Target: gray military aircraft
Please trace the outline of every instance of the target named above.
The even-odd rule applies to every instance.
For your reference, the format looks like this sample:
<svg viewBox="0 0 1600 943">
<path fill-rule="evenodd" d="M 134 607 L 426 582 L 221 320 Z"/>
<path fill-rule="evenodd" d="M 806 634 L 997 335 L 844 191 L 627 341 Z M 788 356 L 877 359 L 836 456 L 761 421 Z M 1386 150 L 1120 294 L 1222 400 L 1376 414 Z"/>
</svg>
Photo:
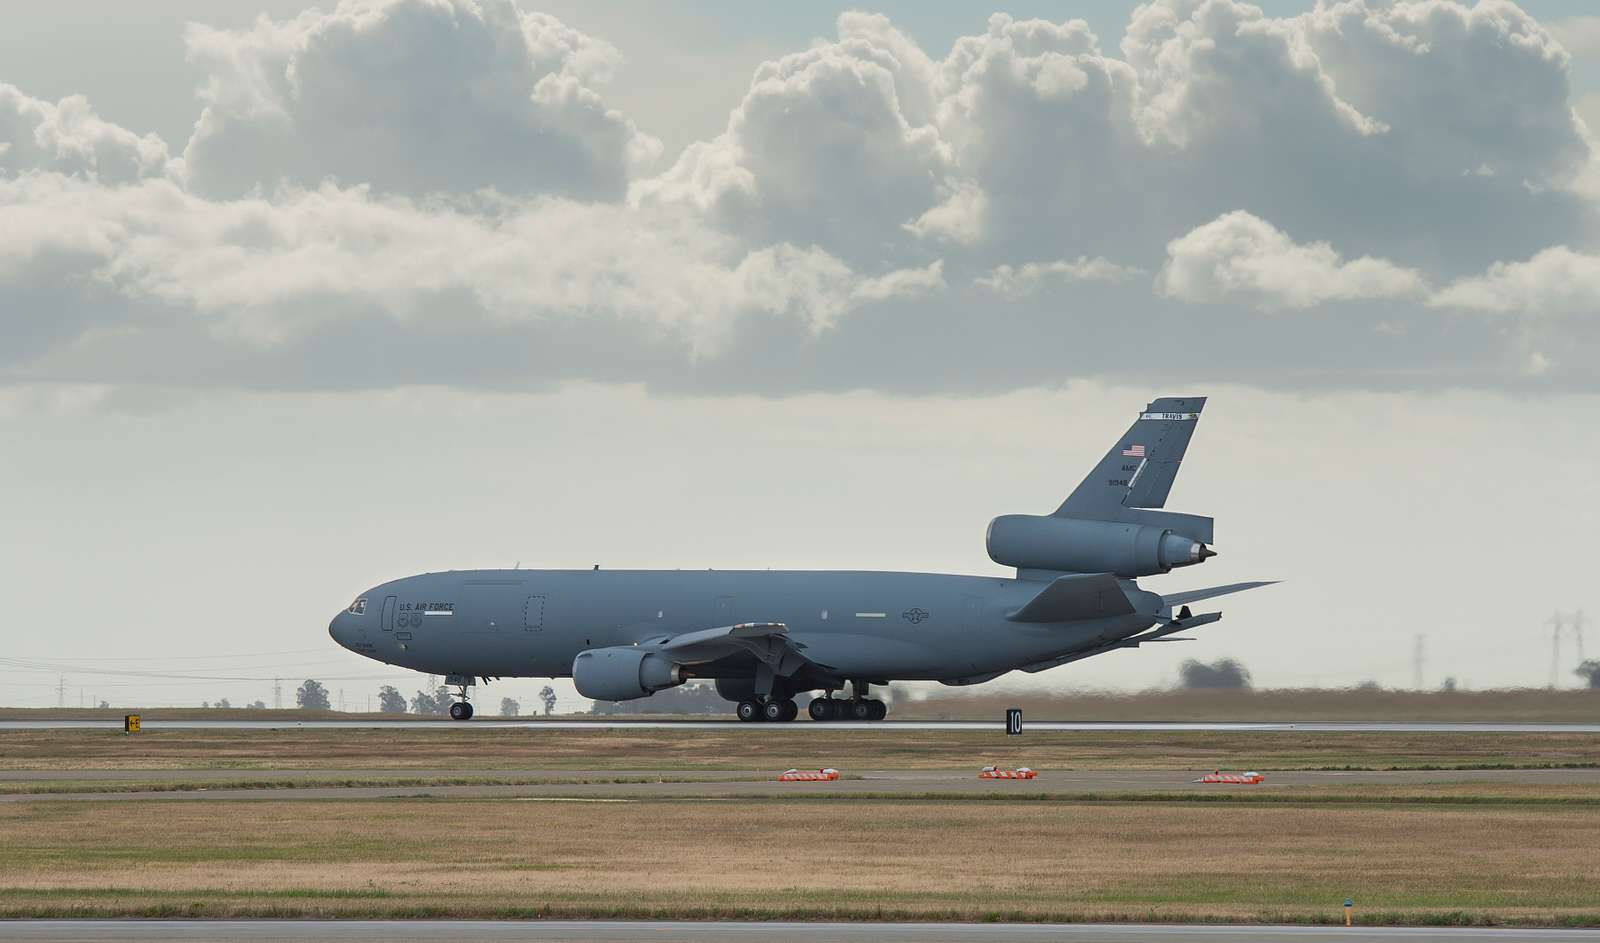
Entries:
<svg viewBox="0 0 1600 943">
<path fill-rule="evenodd" d="M 812 720 L 882 720 L 887 707 L 869 696 L 870 686 L 897 680 L 935 680 L 951 685 L 980 684 L 1015 670 L 1037 672 L 1103 653 L 1179 638 L 1176 633 L 1220 620 L 1220 613 L 1191 614 L 1189 603 L 1268 584 L 1254 581 L 1160 596 L 1140 589 L 1134 579 L 1201 563 L 1214 554 L 1212 518 L 1161 511 L 1206 401 L 1204 397 L 1173 397 L 1153 401 L 1053 515 L 1002 515 L 989 524 L 986 549 L 996 563 L 1016 569 L 1015 578 L 870 571 L 473 570 L 421 574 L 373 587 L 331 621 L 330 636 L 350 651 L 391 664 L 440 675 L 460 692 L 449 713 L 458 721 L 472 717 L 468 687 L 502 677 L 571 677 L 581 695 L 606 702 L 641 698 L 696 678 L 711 679 L 742 721 L 790 721 L 798 714 L 795 694 L 819 690 L 807 708 Z"/>
</svg>

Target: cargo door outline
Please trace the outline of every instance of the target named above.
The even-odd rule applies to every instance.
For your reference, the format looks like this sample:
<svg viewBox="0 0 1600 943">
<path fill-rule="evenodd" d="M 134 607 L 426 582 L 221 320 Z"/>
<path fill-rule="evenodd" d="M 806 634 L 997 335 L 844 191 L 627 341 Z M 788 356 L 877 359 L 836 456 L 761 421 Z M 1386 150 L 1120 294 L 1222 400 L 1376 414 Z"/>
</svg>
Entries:
<svg viewBox="0 0 1600 943">
<path fill-rule="evenodd" d="M 545 594 L 533 594 L 526 597 L 524 608 L 524 627 L 525 631 L 535 632 L 542 631 L 544 624 L 544 615 L 547 600 Z"/>
</svg>

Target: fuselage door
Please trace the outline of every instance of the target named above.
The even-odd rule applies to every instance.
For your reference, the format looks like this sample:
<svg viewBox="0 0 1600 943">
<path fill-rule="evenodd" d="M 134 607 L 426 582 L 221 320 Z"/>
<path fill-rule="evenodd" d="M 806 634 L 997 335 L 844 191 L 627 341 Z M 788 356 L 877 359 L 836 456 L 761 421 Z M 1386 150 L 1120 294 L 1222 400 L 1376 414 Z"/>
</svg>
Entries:
<svg viewBox="0 0 1600 943">
<path fill-rule="evenodd" d="M 382 607 L 381 620 L 382 630 L 392 632 L 394 628 L 394 623 L 397 606 L 397 596 L 389 595 L 385 597 Z"/>
<path fill-rule="evenodd" d="M 541 631 L 543 627 L 546 598 L 544 595 L 528 595 L 526 599 L 524 609 L 524 628 L 529 631 Z"/>
</svg>

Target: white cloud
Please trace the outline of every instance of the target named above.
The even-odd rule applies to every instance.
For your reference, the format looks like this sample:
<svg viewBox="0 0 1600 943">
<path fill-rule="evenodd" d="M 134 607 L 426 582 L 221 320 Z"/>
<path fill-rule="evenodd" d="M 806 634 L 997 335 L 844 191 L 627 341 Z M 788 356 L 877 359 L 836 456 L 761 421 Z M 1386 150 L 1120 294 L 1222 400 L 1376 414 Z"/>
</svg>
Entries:
<svg viewBox="0 0 1600 943">
<path fill-rule="evenodd" d="M 1565 246 L 1556 246 L 1542 251 L 1525 261 L 1494 263 L 1483 275 L 1459 280 L 1436 293 L 1430 301 L 1432 305 L 1498 313 L 1516 313 L 1537 316 L 1572 316 L 1593 317 L 1600 308 L 1600 255 L 1580 252 Z"/>
<path fill-rule="evenodd" d="M 1569 54 L 1588 57 L 1600 55 L 1600 16 L 1588 15 L 1575 15 L 1545 22 L 1544 27 L 1561 45 Z"/>
<path fill-rule="evenodd" d="M 1142 274 L 1142 270 L 1135 267 L 1120 265 L 1102 257 L 1081 256 L 1074 260 L 1059 260 L 1045 263 L 1031 262 L 1016 266 L 1005 264 L 995 267 L 988 275 L 977 278 L 974 283 L 997 294 L 1014 299 L 1032 295 L 1048 284 L 1087 281 L 1122 282 Z"/>
<path fill-rule="evenodd" d="M 1162 344 L 1207 351 L 1235 377 L 1378 376 L 1381 382 L 1522 382 L 1525 353 L 1494 319 L 1447 318 L 1436 308 L 1583 310 L 1599 169 L 1573 107 L 1566 52 L 1530 18 L 1506 2 L 1338 0 L 1286 19 L 1233 0 L 1155 0 L 1136 9 L 1119 50 L 1106 50 L 1083 21 L 1056 23 L 997 15 L 936 60 L 881 15 L 841 15 L 836 38 L 762 64 L 719 135 L 689 146 L 669 169 L 647 177 L 658 144 L 599 97 L 622 57 L 610 44 L 508 0 L 344 0 L 335 8 L 233 30 L 191 29 L 188 54 L 204 73 L 203 112 L 182 159 L 169 161 L 164 143 L 99 120 L 81 98 L 48 105 L 0 85 L 0 291 L 0 368 L 37 378 L 98 382 L 112 355 L 91 364 L 67 356 L 144 337 L 151 360 L 187 369 L 199 345 L 236 357 L 213 374 L 254 367 L 258 383 L 385 383 L 386 371 L 351 380 L 337 362 L 358 344 L 452 350 L 451 382 L 473 383 L 481 359 L 548 356 L 567 378 L 676 380 L 718 356 L 715 384 L 768 391 L 880 384 L 927 391 L 942 384 L 1015 385 L 1101 370 L 1106 358 L 1068 348 L 1087 325 L 1059 315 L 1085 299 L 1114 308 L 1118 326 L 1165 325 Z M 1321 325 L 1314 365 L 1292 332 L 1265 337 L 1244 307 L 1210 312 L 1203 335 L 1182 324 L 1181 304 L 1227 300 L 1270 309 L 1382 302 L 1381 316 Z M 1005 365 L 973 353 L 997 312 L 1041 339 Z M 1556 318 L 1536 342 L 1568 364 L 1597 339 Z M 912 331 L 917 370 L 863 369 Z M 1381 365 L 1365 357 L 1378 322 L 1399 342 Z M 1081 347 L 1102 351 L 1137 329 Z M 1540 382 L 1577 377 L 1552 366 Z M 1155 293 L 1137 276 L 1160 269 Z"/>
<path fill-rule="evenodd" d="M 82 284 L 175 314 L 189 314 L 204 327 L 251 344 L 278 344 L 336 320 L 376 312 L 401 321 L 437 322 L 471 313 L 509 324 L 604 315 L 679 337 L 694 351 L 714 351 L 739 318 L 762 314 L 795 317 L 813 332 L 826 330 L 859 304 L 942 289 L 941 264 L 866 278 L 823 250 L 781 244 L 751 251 L 690 219 L 606 204 L 584 204 L 553 198 L 501 203 L 493 212 L 471 212 L 327 185 L 315 191 L 283 191 L 272 199 L 205 200 L 166 180 L 108 190 L 56 174 L 0 180 L 0 285 L 49 276 L 64 308 L 77 305 Z M 19 315 L 49 319 L 53 312 L 38 310 Z M 45 257 L 64 261 L 49 269 L 38 264 Z"/>
<path fill-rule="evenodd" d="M 948 197 L 913 221 L 903 224 L 905 230 L 919 237 L 963 245 L 972 245 L 982 237 L 988 206 L 988 198 L 984 191 L 971 181 L 960 181 L 950 188 Z"/>
<path fill-rule="evenodd" d="M 721 224 L 757 239 L 821 243 L 842 254 L 878 253 L 883 243 L 903 236 L 901 225 L 922 216 L 938 198 L 951 158 L 931 120 L 930 63 L 915 45 L 878 17 L 847 14 L 839 19 L 840 38 L 761 65 L 744 99 L 732 113 L 724 134 L 692 146 L 661 177 L 635 184 L 632 197 L 640 204 L 683 204 L 706 211 Z"/>
<path fill-rule="evenodd" d="M 1436 1 L 1391 4 L 1347 1 L 1321 4 L 1298 21 L 1305 42 L 1337 84 L 1338 94 L 1387 128 L 1379 149 L 1395 169 L 1419 178 L 1451 173 L 1487 173 L 1538 186 L 1565 186 L 1590 162 L 1589 148 L 1573 119 L 1567 56 L 1561 45 L 1533 18 L 1510 2 L 1481 2 L 1473 5 Z"/>
<path fill-rule="evenodd" d="M 1336 301 L 1421 297 L 1427 284 L 1420 274 L 1382 259 L 1364 257 L 1346 261 L 1326 242 L 1299 244 L 1269 223 L 1240 210 L 1214 220 L 1169 243 L 1168 260 L 1159 277 L 1159 290 L 1168 296 L 1190 302 L 1213 302 L 1236 298 L 1248 300 L 1263 308 L 1287 307 L 1300 308 Z"/>
<path fill-rule="evenodd" d="M 650 166 L 661 145 L 603 102 L 598 92 L 621 60 L 617 50 L 544 14 L 523 12 L 513 0 L 344 0 L 330 13 L 313 8 L 286 22 L 260 18 L 247 30 L 224 30 L 192 25 L 186 37 L 189 59 L 207 72 L 202 114 L 184 156 L 195 189 L 213 196 L 235 196 L 285 183 L 312 187 L 329 178 L 405 194 L 492 188 L 513 194 L 547 193 L 599 199 L 620 198 L 630 177 Z"/>
<path fill-rule="evenodd" d="M 101 119 L 82 96 L 69 96 L 54 104 L 28 96 L 15 87 L 0 82 L 0 175 L 36 170 L 48 170 L 87 176 L 104 183 L 120 183 L 164 172 L 169 158 L 167 146 L 157 135 L 140 135 Z"/>
</svg>

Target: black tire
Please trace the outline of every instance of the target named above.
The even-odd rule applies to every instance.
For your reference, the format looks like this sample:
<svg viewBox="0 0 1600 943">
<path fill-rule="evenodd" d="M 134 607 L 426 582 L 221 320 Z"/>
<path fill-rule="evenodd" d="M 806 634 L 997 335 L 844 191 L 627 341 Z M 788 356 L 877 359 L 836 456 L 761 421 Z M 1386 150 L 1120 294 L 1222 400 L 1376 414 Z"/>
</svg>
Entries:
<svg viewBox="0 0 1600 943">
<path fill-rule="evenodd" d="M 880 721 L 886 719 L 887 707 L 884 701 L 874 699 L 867 702 L 869 709 L 869 720 L 876 721 Z"/>
<path fill-rule="evenodd" d="M 796 719 L 799 711 L 798 706 L 794 700 L 790 699 L 786 699 L 779 703 L 782 711 L 780 719 L 783 722 L 789 722 Z"/>
<path fill-rule="evenodd" d="M 869 700 L 853 700 L 847 702 L 848 708 L 848 715 L 850 719 L 858 721 L 867 721 L 872 719 L 872 711 Z"/>
<path fill-rule="evenodd" d="M 783 701 L 773 699 L 769 699 L 761 704 L 762 716 L 762 720 L 766 722 L 781 722 L 785 719 L 784 712 Z"/>
<path fill-rule="evenodd" d="M 814 698 L 808 706 L 808 714 L 813 721 L 820 722 L 834 721 L 838 717 L 837 702 L 831 698 Z"/>
<path fill-rule="evenodd" d="M 456 702 L 451 705 L 449 709 L 449 714 L 452 719 L 458 721 L 463 721 L 469 719 L 472 713 L 470 705 L 465 702 Z"/>
<path fill-rule="evenodd" d="M 736 715 L 741 722 L 758 722 L 764 719 L 762 715 L 762 704 L 753 700 L 745 700 L 739 702 L 736 708 Z"/>
</svg>

